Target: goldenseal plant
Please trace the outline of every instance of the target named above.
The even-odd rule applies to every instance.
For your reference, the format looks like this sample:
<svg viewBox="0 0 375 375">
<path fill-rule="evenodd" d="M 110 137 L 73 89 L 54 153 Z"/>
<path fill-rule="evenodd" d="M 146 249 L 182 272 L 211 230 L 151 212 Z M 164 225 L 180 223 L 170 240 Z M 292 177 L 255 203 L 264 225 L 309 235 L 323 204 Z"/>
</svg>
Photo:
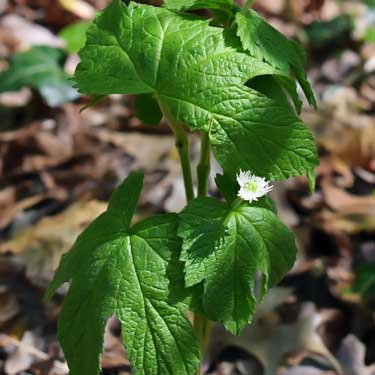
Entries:
<svg viewBox="0 0 375 375">
<path fill-rule="evenodd" d="M 185 185 L 187 204 L 182 212 L 153 216 L 131 226 L 132 218 L 143 186 L 143 174 L 132 172 L 112 195 L 106 212 L 93 221 L 78 238 L 73 247 L 62 259 L 47 293 L 49 297 L 65 282 L 71 282 L 58 322 L 58 335 L 72 375 L 97 375 L 100 371 L 100 358 L 103 348 L 103 335 L 107 319 L 114 314 L 121 320 L 123 341 L 135 375 L 199 375 L 199 364 L 204 352 L 211 321 L 220 324 L 236 336 L 251 320 L 254 310 L 269 289 L 278 283 L 293 265 L 297 253 L 293 235 L 277 216 L 275 205 L 267 195 L 272 181 L 307 174 L 312 190 L 318 158 L 312 135 L 298 116 L 302 103 L 297 90 L 298 84 L 309 103 L 315 107 L 315 100 L 304 70 L 305 54 L 301 47 L 278 32 L 250 8 L 251 1 L 241 9 L 230 0 L 166 0 L 162 8 L 131 2 L 127 6 L 119 0 L 115 0 L 99 14 L 88 30 L 86 44 L 80 52 L 81 61 L 73 78 L 80 92 L 94 97 L 93 101 L 110 94 L 136 94 L 136 106 L 141 115 L 159 119 L 164 116 L 175 136 Z M 190 164 L 188 130 L 199 132 L 201 137 L 201 155 L 195 179 Z M 214 179 L 223 199 L 207 196 L 210 159 L 212 153 L 224 171 Z M 212 18 L 202 18 L 191 11 L 207 9 Z"/>
</svg>

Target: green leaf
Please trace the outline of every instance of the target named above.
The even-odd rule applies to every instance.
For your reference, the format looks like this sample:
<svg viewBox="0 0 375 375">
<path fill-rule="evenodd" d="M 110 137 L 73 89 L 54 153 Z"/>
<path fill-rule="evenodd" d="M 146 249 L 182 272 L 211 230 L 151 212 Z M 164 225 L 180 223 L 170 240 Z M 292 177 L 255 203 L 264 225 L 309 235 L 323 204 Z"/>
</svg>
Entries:
<svg viewBox="0 0 375 375">
<path fill-rule="evenodd" d="M 237 200 L 237 191 L 238 193 L 239 186 L 236 180 L 235 176 L 230 175 L 226 174 L 220 175 L 222 174 L 217 174 L 215 177 L 215 182 L 219 191 L 223 196 L 227 202 L 232 203 L 236 198 Z"/>
<path fill-rule="evenodd" d="M 210 131 L 210 136 L 213 152 L 225 171 L 235 175 L 240 169 L 249 170 L 259 176 L 264 176 L 268 179 L 285 179 L 291 176 L 296 176 L 313 169 L 319 162 L 312 135 L 302 122 L 294 113 L 292 109 L 281 102 L 277 102 L 260 94 L 255 90 L 241 86 L 233 86 L 220 90 L 220 93 L 213 89 L 210 91 L 212 96 L 206 99 L 206 104 L 209 112 L 213 119 Z M 202 96 L 208 94 L 208 92 L 202 92 Z"/>
<path fill-rule="evenodd" d="M 336 49 L 341 51 L 343 47 L 347 45 L 348 40 L 351 40 L 351 36 L 354 30 L 354 22 L 351 16 L 347 14 L 343 14 L 326 21 L 314 21 L 305 27 L 305 31 L 309 45 L 313 48 L 321 49 L 322 48 L 329 48 L 330 52 Z"/>
<path fill-rule="evenodd" d="M 375 9 L 375 0 L 363 0 L 364 3 L 371 9 Z"/>
<path fill-rule="evenodd" d="M 375 27 L 369 27 L 366 31 L 364 38 L 365 41 L 369 43 L 375 44 Z"/>
<path fill-rule="evenodd" d="M 164 0 L 165 7 L 171 10 L 178 11 L 195 10 L 199 9 L 222 10 L 230 12 L 234 7 L 233 0 Z"/>
<path fill-rule="evenodd" d="M 90 101 L 80 109 L 80 112 L 82 112 L 91 107 L 94 106 L 101 101 L 107 96 L 104 95 L 93 95 L 90 99 Z"/>
<path fill-rule="evenodd" d="M 285 88 L 286 88 L 292 99 L 296 108 L 297 112 L 300 113 L 302 106 L 302 102 L 299 98 L 296 90 L 296 86 L 294 81 L 286 80 L 282 77 L 275 77 L 269 75 L 265 76 L 258 76 L 247 82 L 247 86 L 252 88 L 270 98 L 289 107 L 289 101 L 287 96 L 285 92 Z"/>
<path fill-rule="evenodd" d="M 293 41 L 288 39 L 260 17 L 256 12 L 250 9 L 244 9 L 243 12 L 236 13 L 236 21 L 238 28 L 237 33 L 242 42 L 243 48 L 253 56 L 259 59 L 263 59 L 282 71 L 287 74 L 294 73 L 300 84 L 310 104 L 316 107 L 316 102 L 305 72 L 304 67 L 306 60 L 305 52 L 300 46 Z"/>
<path fill-rule="evenodd" d="M 162 114 L 158 104 L 151 94 L 140 94 L 135 97 L 135 101 L 134 106 L 135 114 L 142 122 L 146 124 L 157 125 L 159 124 L 162 118 Z"/>
<path fill-rule="evenodd" d="M 210 76 L 209 85 L 217 84 L 244 83 L 257 75 L 274 74 L 284 75 L 284 73 L 268 64 L 253 58 L 226 44 L 222 28 L 209 26 L 209 20 L 198 19 L 190 15 L 182 15 L 163 9 L 131 2 L 127 8 L 120 0 L 114 0 L 98 17 L 87 33 L 87 43 L 80 53 L 81 60 L 74 78 L 81 92 L 92 94 L 143 94 L 148 93 L 167 94 L 173 97 L 186 95 L 199 89 L 201 84 Z M 176 46 L 181 46 L 180 50 L 176 50 Z"/>
<path fill-rule="evenodd" d="M 169 304 L 169 284 L 173 285 L 180 280 L 174 280 L 175 271 L 180 265 L 178 258 L 180 242 L 176 234 L 177 220 L 176 215 L 168 214 L 149 218 L 129 228 L 130 223 L 142 188 L 143 174 L 133 173 L 112 195 L 107 211 L 96 219 L 79 237 L 73 247 L 63 258 L 48 291 L 48 297 L 63 283 L 67 281 L 71 283 L 58 323 L 58 335 L 68 362 L 71 375 L 97 375 L 100 370 L 99 359 L 103 349 L 103 337 L 106 320 L 114 314 L 121 320 L 124 343 L 135 373 L 146 375 L 174 374 L 192 375 L 199 364 L 199 349 L 190 324 L 185 315 L 183 304 Z"/>
<path fill-rule="evenodd" d="M 166 8 L 175 11 L 181 11 L 179 12 L 187 11 L 200 10 L 207 9 L 211 11 L 216 22 L 216 23 L 226 25 L 230 24 L 234 18 L 235 12 L 240 8 L 232 2 L 234 0 L 165 0 L 164 4 Z"/>
<path fill-rule="evenodd" d="M 314 169 L 313 170 L 307 171 L 307 176 L 309 187 L 311 194 L 315 192 L 316 182 L 316 173 Z"/>
<path fill-rule="evenodd" d="M 28 51 L 15 54 L 11 59 L 8 70 L 0 75 L 0 92 L 16 91 L 26 86 L 28 86 L 38 90 L 43 98 L 49 106 L 54 107 L 66 102 L 74 100 L 79 96 L 76 90 L 73 89 L 68 77 L 63 70 L 63 63 L 66 56 L 63 50 L 56 48 L 41 46 L 36 46 Z"/>
<path fill-rule="evenodd" d="M 356 277 L 354 282 L 351 288 L 351 292 L 358 293 L 366 298 L 375 298 L 375 263 L 363 263 L 356 267 L 355 272 Z"/>
<path fill-rule="evenodd" d="M 263 196 L 256 201 L 252 202 L 252 206 L 262 208 L 267 209 L 274 213 L 276 216 L 277 214 L 277 207 L 274 201 L 268 196 Z"/>
<path fill-rule="evenodd" d="M 77 22 L 69 25 L 64 28 L 60 31 L 58 35 L 66 42 L 66 48 L 68 52 L 72 53 L 76 53 L 85 45 L 86 39 L 86 34 L 89 27 L 90 23 L 80 21 L 82 22 Z"/>
<path fill-rule="evenodd" d="M 243 204 L 238 207 L 225 204 L 213 198 L 198 198 L 190 203 L 179 216 L 180 223 L 178 233 L 183 240 L 183 248 L 181 258 L 185 263 L 185 282 L 187 287 L 203 283 L 200 305 L 204 314 L 210 319 L 223 324 L 232 334 L 239 334 L 245 325 L 251 320 L 257 301 L 254 289 L 258 270 L 262 275 L 262 279 L 259 294 L 261 300 L 267 290 L 278 283 L 292 266 L 295 260 L 296 250 L 293 236 L 286 227 L 273 212 L 268 209 Z M 200 304 L 195 301 L 195 307 Z"/>
<path fill-rule="evenodd" d="M 225 171 L 234 174 L 241 168 L 268 178 L 283 179 L 292 176 L 304 174 L 318 164 L 313 137 L 287 104 L 276 102 L 254 90 L 246 87 L 245 83 L 257 76 L 272 75 L 290 83 L 289 74 L 238 49 L 224 33 L 222 28 L 209 26 L 209 21 L 185 14 L 177 14 L 166 9 L 131 3 L 127 8 L 120 0 L 116 0 L 98 16 L 88 33 L 86 46 L 80 51 L 81 61 L 74 77 L 81 92 L 92 94 L 152 94 L 163 107 L 178 122 L 185 124 L 194 130 L 209 131 L 215 155 Z"/>
</svg>

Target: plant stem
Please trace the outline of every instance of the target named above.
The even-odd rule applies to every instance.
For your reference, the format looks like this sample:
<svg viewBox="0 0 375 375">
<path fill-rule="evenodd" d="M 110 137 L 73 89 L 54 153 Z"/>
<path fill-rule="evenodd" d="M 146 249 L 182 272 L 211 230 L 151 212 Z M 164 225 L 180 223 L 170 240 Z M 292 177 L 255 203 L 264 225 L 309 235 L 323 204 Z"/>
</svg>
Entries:
<svg viewBox="0 0 375 375">
<path fill-rule="evenodd" d="M 198 339 L 200 347 L 201 353 L 201 357 L 203 358 L 207 345 L 209 336 L 210 326 L 210 322 L 207 318 L 202 315 L 195 313 L 194 316 L 194 321 L 193 325 L 194 331 Z M 196 371 L 196 375 L 200 375 L 200 368 Z"/>
<path fill-rule="evenodd" d="M 184 182 L 186 197 L 188 202 L 194 198 L 194 191 L 192 177 L 189 155 L 189 143 L 188 138 L 183 128 L 173 117 L 168 110 L 157 97 L 155 97 L 164 116 L 175 135 L 175 145 L 178 151 L 180 159 L 182 170 Z"/>
<path fill-rule="evenodd" d="M 156 96 L 156 98 L 161 110 L 169 125 L 176 137 L 176 146 L 179 153 L 184 181 L 186 196 L 188 202 L 194 198 L 194 192 L 189 155 L 189 145 L 188 138 L 183 128 L 173 117 L 168 110 Z M 210 170 L 210 146 L 209 133 L 205 132 L 201 132 L 201 151 L 200 160 L 197 168 L 198 182 L 198 196 L 206 196 L 208 191 L 208 181 Z M 206 348 L 208 340 L 210 327 L 210 322 L 205 316 L 198 314 L 194 314 L 193 328 L 199 342 L 202 357 L 202 359 Z M 200 375 L 200 369 L 198 369 L 195 375 Z"/>
<path fill-rule="evenodd" d="M 201 151 L 200 160 L 197 168 L 198 184 L 198 196 L 206 196 L 208 191 L 208 181 L 210 170 L 210 146 L 209 133 L 203 132 L 201 134 Z"/>
<path fill-rule="evenodd" d="M 185 190 L 186 198 L 188 202 L 194 198 L 194 193 L 192 177 L 190 162 L 189 155 L 189 144 L 188 139 L 182 127 L 178 127 L 178 131 L 175 131 L 176 139 L 176 147 L 178 151 L 180 158 L 183 175 Z"/>
<path fill-rule="evenodd" d="M 208 132 L 201 132 L 201 144 L 200 159 L 199 163 L 197 167 L 198 185 L 198 196 L 201 197 L 206 196 L 208 191 L 208 182 L 210 170 L 210 141 Z M 194 322 L 193 324 L 195 333 L 199 341 L 201 352 L 203 358 L 207 345 L 209 336 L 210 326 L 210 322 L 207 318 L 202 315 L 195 313 L 194 316 Z M 195 375 L 200 375 L 200 369 L 198 369 Z"/>
</svg>

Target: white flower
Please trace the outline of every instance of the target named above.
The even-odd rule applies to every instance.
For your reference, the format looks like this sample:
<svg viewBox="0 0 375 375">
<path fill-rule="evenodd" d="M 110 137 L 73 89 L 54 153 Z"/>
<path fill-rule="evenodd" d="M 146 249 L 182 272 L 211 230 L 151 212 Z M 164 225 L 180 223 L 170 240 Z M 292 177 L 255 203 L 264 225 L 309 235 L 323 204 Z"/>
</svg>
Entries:
<svg viewBox="0 0 375 375">
<path fill-rule="evenodd" d="M 245 171 L 240 170 L 240 172 L 237 176 L 237 181 L 240 186 L 240 190 L 238 192 L 238 196 L 244 200 L 248 201 L 250 203 L 253 201 L 257 201 L 258 199 L 272 190 L 272 186 L 269 186 L 270 182 L 265 180 L 265 178 L 259 177 L 252 174 L 248 171 L 244 172 Z"/>
</svg>

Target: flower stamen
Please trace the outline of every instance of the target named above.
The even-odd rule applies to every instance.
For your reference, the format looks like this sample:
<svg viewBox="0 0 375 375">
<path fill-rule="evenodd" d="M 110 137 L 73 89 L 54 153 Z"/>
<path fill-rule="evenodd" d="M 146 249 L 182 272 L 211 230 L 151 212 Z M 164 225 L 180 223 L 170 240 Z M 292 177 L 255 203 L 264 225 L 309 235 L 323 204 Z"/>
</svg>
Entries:
<svg viewBox="0 0 375 375">
<path fill-rule="evenodd" d="M 246 183 L 246 189 L 250 192 L 254 193 L 256 192 L 258 188 L 258 184 L 257 183 L 253 181 L 250 181 Z"/>
</svg>

